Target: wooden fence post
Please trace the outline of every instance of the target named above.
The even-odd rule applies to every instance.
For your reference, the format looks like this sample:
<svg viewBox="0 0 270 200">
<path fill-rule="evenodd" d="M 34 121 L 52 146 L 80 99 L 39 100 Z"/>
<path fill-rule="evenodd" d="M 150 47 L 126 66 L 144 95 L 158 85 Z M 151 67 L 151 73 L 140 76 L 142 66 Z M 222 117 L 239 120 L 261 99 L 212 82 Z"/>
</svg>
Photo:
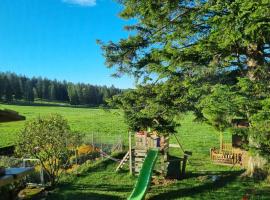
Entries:
<svg viewBox="0 0 270 200">
<path fill-rule="evenodd" d="M 188 155 L 186 154 L 184 154 L 183 162 L 182 167 L 182 175 L 181 173 L 182 179 L 185 175 L 186 163 L 187 163 Z"/>
<path fill-rule="evenodd" d="M 129 167 L 130 175 L 134 174 L 133 173 L 132 166 L 132 141 L 131 132 L 129 132 Z"/>
<path fill-rule="evenodd" d="M 224 150 L 223 149 L 223 134 L 224 133 L 220 132 L 220 151 Z"/>
<path fill-rule="evenodd" d="M 92 147 L 95 148 L 94 145 L 94 133 L 92 133 Z"/>
</svg>

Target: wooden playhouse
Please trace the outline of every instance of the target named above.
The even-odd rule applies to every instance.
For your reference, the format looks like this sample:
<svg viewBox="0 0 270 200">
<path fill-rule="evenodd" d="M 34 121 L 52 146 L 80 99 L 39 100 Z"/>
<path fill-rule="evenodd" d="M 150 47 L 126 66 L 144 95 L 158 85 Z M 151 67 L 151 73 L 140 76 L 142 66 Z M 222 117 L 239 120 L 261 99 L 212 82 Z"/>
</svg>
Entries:
<svg viewBox="0 0 270 200">
<path fill-rule="evenodd" d="M 148 150 L 153 149 L 159 149 L 159 154 L 158 159 L 155 166 L 154 171 L 160 175 L 164 177 L 171 178 L 175 178 L 179 179 L 184 177 L 187 160 L 189 155 L 187 154 L 184 155 L 184 158 L 176 158 L 172 159 L 169 155 L 169 146 L 170 148 L 169 139 L 169 134 L 159 134 L 155 131 L 140 131 L 135 133 L 133 137 L 131 133 L 129 135 L 129 151 L 125 155 L 118 166 L 116 170 L 117 171 L 123 167 L 129 161 L 129 169 L 131 174 L 138 175 L 142 167 L 144 161 L 147 155 Z M 171 166 L 175 166 L 175 163 L 177 167 L 173 167 L 173 169 L 169 173 L 168 169 L 172 168 Z"/>
<path fill-rule="evenodd" d="M 148 150 L 154 148 L 159 149 L 159 158 L 156 164 L 155 170 L 162 174 L 166 174 L 167 170 L 168 162 L 169 138 L 169 135 L 165 135 L 159 136 L 157 132 L 156 131 L 150 132 L 145 131 L 141 131 L 136 133 L 135 133 L 134 137 L 135 137 L 134 158 L 134 170 L 135 174 L 139 173 L 141 169 L 144 160 L 147 154 Z"/>
</svg>

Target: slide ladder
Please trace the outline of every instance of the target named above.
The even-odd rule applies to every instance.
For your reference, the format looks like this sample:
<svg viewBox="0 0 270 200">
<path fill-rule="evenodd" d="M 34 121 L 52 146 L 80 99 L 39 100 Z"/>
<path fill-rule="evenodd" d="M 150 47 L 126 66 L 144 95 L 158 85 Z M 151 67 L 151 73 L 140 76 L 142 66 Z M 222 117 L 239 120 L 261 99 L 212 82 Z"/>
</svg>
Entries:
<svg viewBox="0 0 270 200">
<path fill-rule="evenodd" d="M 151 182 L 152 174 L 154 168 L 158 155 L 158 150 L 156 149 L 152 149 L 150 150 L 149 150 L 141 168 L 139 176 L 137 181 L 135 187 L 132 192 L 128 199 L 129 200 L 141 200 L 144 198 L 147 191 L 149 187 Z"/>
</svg>

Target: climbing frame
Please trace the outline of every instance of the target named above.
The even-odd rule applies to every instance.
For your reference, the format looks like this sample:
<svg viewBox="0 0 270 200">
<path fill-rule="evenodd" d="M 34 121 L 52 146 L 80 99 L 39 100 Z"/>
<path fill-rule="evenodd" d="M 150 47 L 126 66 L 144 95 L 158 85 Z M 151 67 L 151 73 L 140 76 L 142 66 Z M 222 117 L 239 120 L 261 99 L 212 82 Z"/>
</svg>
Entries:
<svg viewBox="0 0 270 200">
<path fill-rule="evenodd" d="M 169 135 L 163 135 L 159 136 L 156 131 L 152 132 L 140 131 L 142 132 L 139 132 L 135 133 L 135 139 L 134 160 L 134 171 L 137 175 L 140 171 L 143 163 L 147 154 L 148 150 L 154 148 L 159 149 L 160 155 L 157 161 L 156 168 L 155 166 L 155 171 L 157 171 L 163 174 L 166 174 L 166 171 L 168 163 L 167 164 L 168 159 L 169 139 Z"/>
</svg>

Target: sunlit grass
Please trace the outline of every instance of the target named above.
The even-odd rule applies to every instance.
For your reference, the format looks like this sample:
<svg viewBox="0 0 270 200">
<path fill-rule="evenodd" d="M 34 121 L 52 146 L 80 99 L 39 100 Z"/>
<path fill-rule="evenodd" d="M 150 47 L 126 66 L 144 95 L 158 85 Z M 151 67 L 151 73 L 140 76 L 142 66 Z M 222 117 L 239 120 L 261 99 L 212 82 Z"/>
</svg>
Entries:
<svg viewBox="0 0 270 200">
<path fill-rule="evenodd" d="M 197 123 L 193 122 L 194 115 L 190 113 L 184 116 L 181 120 L 181 125 L 177 130 L 177 136 L 183 146 L 184 150 L 192 151 L 192 155 L 189 159 L 187 166 L 187 177 L 181 180 L 170 182 L 165 185 L 152 185 L 146 196 L 146 199 L 158 200 L 173 199 L 232 199 L 241 200 L 245 194 L 251 199 L 270 199 L 270 187 L 264 182 L 256 182 L 252 179 L 242 179 L 240 175 L 242 174 L 241 168 L 220 166 L 212 164 L 209 157 L 209 149 L 214 146 L 219 146 L 219 133 L 210 126 L 204 123 Z M 80 167 L 81 176 L 72 175 L 64 176 L 59 185 L 54 192 L 47 197 L 48 200 L 75 200 L 94 199 L 98 200 L 105 199 L 126 199 L 131 192 L 136 181 L 136 177 L 129 176 L 128 170 L 116 174 L 115 170 L 117 163 L 109 160 L 105 160 L 90 164 L 86 164 Z M 28 120 L 39 115 L 45 115 L 51 113 L 60 113 L 68 120 L 72 129 L 84 133 L 98 132 L 105 135 L 122 135 L 127 140 L 127 127 L 124 122 L 123 116 L 121 112 L 117 110 L 106 111 L 101 109 L 35 106 L 19 106 L 3 105 L 2 107 L 15 110 L 26 116 Z M 18 132 L 23 126 L 25 122 L 13 122 L 0 124 L 0 131 L 1 145 L 13 144 L 16 140 L 16 136 Z M 184 153 L 178 148 L 170 148 L 170 154 L 181 157 Z M 225 140 L 229 142 L 231 137 L 229 133 L 224 134 Z M 174 136 L 170 136 L 170 143 L 177 143 Z M 213 181 L 215 177 L 217 181 Z"/>
<path fill-rule="evenodd" d="M 17 111 L 22 115 L 26 116 L 26 120 L 34 118 L 40 115 L 47 115 L 51 113 L 58 113 L 64 116 L 68 121 L 72 130 L 80 132 L 85 134 L 89 134 L 94 133 L 106 135 L 122 135 L 123 137 L 127 137 L 127 127 L 124 122 L 123 116 L 121 112 L 117 110 L 107 110 L 91 108 L 74 108 L 70 107 L 48 106 L 29 106 L 7 105 L 1 105 L 1 108 L 11 109 Z M 0 147 L 10 145 L 15 143 L 19 132 L 23 127 L 26 121 L 20 121 L 18 122 L 0 123 Z"/>
</svg>

